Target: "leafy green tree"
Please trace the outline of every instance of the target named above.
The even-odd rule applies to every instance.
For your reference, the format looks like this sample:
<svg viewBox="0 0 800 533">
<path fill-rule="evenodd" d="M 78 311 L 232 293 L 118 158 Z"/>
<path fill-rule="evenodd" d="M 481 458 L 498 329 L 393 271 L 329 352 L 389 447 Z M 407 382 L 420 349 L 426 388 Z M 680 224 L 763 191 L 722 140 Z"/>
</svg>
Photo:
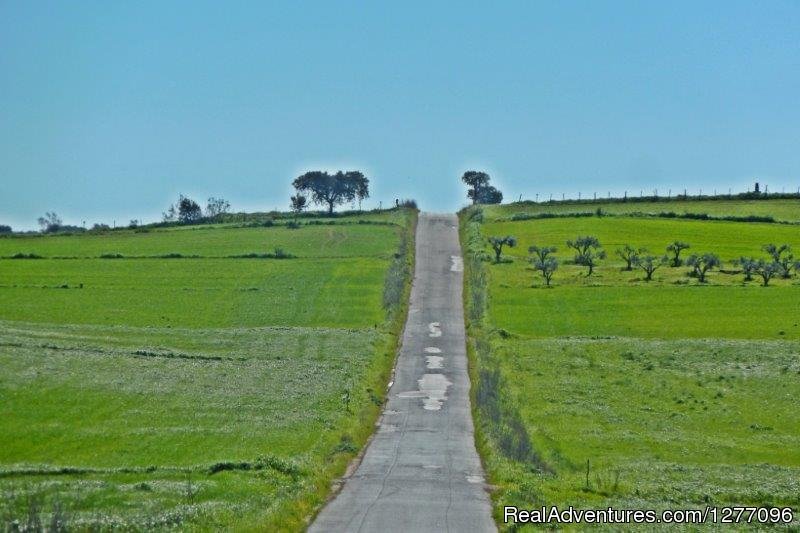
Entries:
<svg viewBox="0 0 800 533">
<path fill-rule="evenodd" d="M 293 180 L 293 185 L 299 193 L 309 192 L 314 203 L 327 206 L 329 215 L 333 213 L 335 206 L 355 200 L 362 200 L 369 197 L 369 179 L 358 171 L 351 171 L 345 172 L 339 171 L 334 174 L 322 171 L 309 171 Z"/>
<path fill-rule="evenodd" d="M 551 256 L 547 256 L 543 258 L 535 257 L 533 260 L 533 267 L 542 274 L 547 286 L 550 286 L 552 277 L 558 266 L 558 262 L 556 258 Z"/>
<path fill-rule="evenodd" d="M 693 254 L 686 261 L 686 265 L 692 267 L 692 275 L 698 278 L 699 282 L 704 283 L 706 282 L 706 276 L 708 271 L 714 268 L 721 266 L 722 263 L 718 256 L 712 253 L 705 253 L 701 255 Z"/>
<path fill-rule="evenodd" d="M 51 233 L 56 232 L 60 229 L 63 224 L 62 219 L 54 212 L 46 212 L 43 217 L 39 217 L 37 221 L 43 233 Z"/>
<path fill-rule="evenodd" d="M 576 251 L 574 259 L 574 263 L 588 267 L 587 277 L 592 275 L 594 269 L 599 263 L 599 261 L 606 258 L 606 254 L 597 238 L 593 236 L 580 236 L 573 240 L 567 240 L 566 245 Z"/>
<path fill-rule="evenodd" d="M 632 262 L 636 267 L 642 269 L 645 273 L 645 281 L 651 281 L 654 273 L 660 267 L 669 263 L 669 259 L 666 255 L 659 257 L 650 254 L 644 255 L 637 255 L 634 258 Z"/>
<path fill-rule="evenodd" d="M 785 244 L 778 246 L 774 244 L 767 244 L 762 247 L 762 250 L 766 252 L 772 259 L 776 263 L 781 266 L 781 276 L 785 279 L 789 279 L 792 275 L 791 271 L 795 266 L 794 257 L 792 253 L 791 248 L 788 244 Z"/>
<path fill-rule="evenodd" d="M 200 205 L 190 198 L 180 195 L 179 198 L 177 212 L 178 210 L 178 221 L 185 224 L 189 224 L 197 222 L 202 219 L 202 211 Z"/>
<path fill-rule="evenodd" d="M 471 170 L 466 172 L 462 175 L 461 179 L 469 188 L 467 195 L 469 199 L 471 199 L 473 204 L 479 203 L 480 195 L 480 190 L 488 186 L 490 179 L 489 175 L 484 172 Z"/>
<path fill-rule="evenodd" d="M 307 204 L 307 197 L 299 193 L 290 197 L 291 205 L 291 209 L 294 213 L 299 214 L 306 208 Z"/>
<path fill-rule="evenodd" d="M 12 227 L 8 225 L 0 225 L 0 234 L 9 234 L 13 232 Z"/>
<path fill-rule="evenodd" d="M 686 249 L 690 249 L 690 244 L 682 241 L 677 240 L 667 246 L 666 251 L 674 255 L 671 262 L 671 267 L 680 267 L 683 263 L 680 257 L 681 252 Z"/>
<path fill-rule="evenodd" d="M 495 262 L 498 263 L 500 262 L 501 255 L 503 247 L 507 245 L 510 249 L 511 248 L 515 247 L 517 243 L 515 236 L 507 236 L 503 237 L 495 236 L 491 236 L 488 240 L 495 254 Z"/>
<path fill-rule="evenodd" d="M 487 173 L 480 171 L 468 171 L 463 174 L 461 179 L 469 188 L 467 195 L 469 199 L 471 199 L 473 204 L 498 204 L 502 202 L 503 196 L 502 192 L 489 184 L 490 178 Z"/>
<path fill-rule="evenodd" d="M 490 185 L 479 190 L 477 203 L 482 204 L 500 204 L 503 199 L 503 195 L 501 191 Z"/>
<path fill-rule="evenodd" d="M 230 210 L 230 203 L 226 200 L 222 198 L 210 197 L 207 202 L 206 211 L 206 217 L 211 218 L 217 217 L 226 213 Z"/>
<path fill-rule="evenodd" d="M 644 248 L 639 248 L 637 249 L 626 243 L 622 248 L 615 250 L 616 255 L 620 257 L 626 264 L 624 270 L 631 271 L 632 267 L 635 263 L 637 258 L 642 254 L 646 253 L 648 251 Z"/>
<path fill-rule="evenodd" d="M 173 203 L 166 211 L 162 212 L 162 216 L 163 222 L 174 222 L 177 218 L 177 209 Z"/>
</svg>

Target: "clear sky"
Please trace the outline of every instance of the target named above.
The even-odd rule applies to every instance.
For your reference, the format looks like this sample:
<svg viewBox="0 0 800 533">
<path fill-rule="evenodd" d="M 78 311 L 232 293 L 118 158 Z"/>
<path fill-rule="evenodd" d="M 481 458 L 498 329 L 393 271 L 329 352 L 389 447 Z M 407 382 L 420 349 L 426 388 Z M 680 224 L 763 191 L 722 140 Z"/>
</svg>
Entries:
<svg viewBox="0 0 800 533">
<path fill-rule="evenodd" d="M 60 2 L 0 0 L 0 222 L 30 228 L 45 210 L 56 210 L 68 223 L 157 218 L 180 191 L 195 197 L 224 196 L 238 209 L 286 208 L 293 178 L 307 168 L 363 169 L 373 182 L 370 206 L 412 196 L 427 210 L 455 210 L 466 202 L 458 176 L 468 168 L 487 169 L 509 199 L 630 191 L 746 189 L 757 177 L 774 191 L 800 187 L 800 4 L 796 1 L 750 2 L 313 2 L 96 1 Z"/>
</svg>

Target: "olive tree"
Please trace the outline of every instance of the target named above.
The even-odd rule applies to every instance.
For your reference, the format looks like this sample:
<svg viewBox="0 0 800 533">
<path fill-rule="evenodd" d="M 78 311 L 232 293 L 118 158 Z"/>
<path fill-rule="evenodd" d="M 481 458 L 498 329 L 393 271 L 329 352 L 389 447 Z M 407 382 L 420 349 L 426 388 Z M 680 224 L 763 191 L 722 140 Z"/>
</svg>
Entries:
<svg viewBox="0 0 800 533">
<path fill-rule="evenodd" d="M 757 270 L 759 261 L 755 258 L 743 256 L 733 261 L 734 265 L 740 266 L 744 275 L 744 281 L 752 281 L 753 275 Z"/>
<path fill-rule="evenodd" d="M 557 251 L 556 247 L 549 246 L 544 246 L 540 247 L 536 245 L 531 245 L 528 249 L 529 254 L 533 255 L 537 259 L 540 261 L 545 261 L 549 256 Z"/>
<path fill-rule="evenodd" d="M 648 254 L 646 255 L 636 255 L 632 263 L 638 268 L 642 269 L 645 273 L 645 281 L 651 281 L 653 273 L 662 266 L 668 264 L 669 259 L 666 255 L 659 257 Z"/>
<path fill-rule="evenodd" d="M 795 267 L 794 257 L 791 251 L 791 247 L 787 244 L 785 244 L 778 246 L 774 244 L 767 244 L 762 247 L 762 250 L 766 252 L 772 259 L 774 263 L 778 264 L 781 268 L 781 276 L 785 279 L 791 278 L 791 270 Z"/>
<path fill-rule="evenodd" d="M 683 263 L 680 257 L 681 252 L 686 249 L 690 249 L 690 244 L 682 241 L 677 240 L 667 246 L 665 250 L 673 255 L 671 263 L 671 267 L 680 267 Z"/>
<path fill-rule="evenodd" d="M 693 254 L 686 261 L 686 265 L 692 267 L 692 275 L 698 278 L 699 282 L 704 283 L 706 280 L 706 275 L 709 270 L 721 266 L 721 261 L 718 256 L 712 253 L 705 253 L 701 255 Z"/>
<path fill-rule="evenodd" d="M 626 263 L 626 267 L 622 270 L 630 271 L 632 270 L 632 266 L 636 264 L 636 261 L 639 256 L 647 252 L 646 248 L 639 248 L 637 249 L 626 243 L 622 248 L 615 250 L 615 254 L 621 258 Z"/>
<path fill-rule="evenodd" d="M 547 286 L 550 286 L 551 280 L 554 273 L 558 267 L 558 262 L 556 258 L 551 256 L 547 256 L 543 259 L 535 258 L 533 260 L 533 267 L 542 274 Z"/>
<path fill-rule="evenodd" d="M 771 278 L 783 272 L 783 268 L 779 263 L 772 261 L 758 260 L 755 266 L 755 273 L 759 275 L 762 279 L 762 286 L 767 287 Z"/>
<path fill-rule="evenodd" d="M 488 240 L 495 254 L 495 262 L 498 263 L 500 262 L 501 255 L 503 247 L 507 245 L 508 247 L 512 248 L 516 246 L 517 242 L 515 236 L 507 236 L 503 237 L 497 236 L 491 236 Z"/>
<path fill-rule="evenodd" d="M 593 236 L 580 236 L 573 240 L 567 240 L 566 245 L 576 251 L 574 259 L 574 263 L 584 266 L 588 268 L 587 276 L 592 275 L 594 269 L 598 264 L 600 260 L 605 259 L 606 254 L 597 238 Z"/>
</svg>

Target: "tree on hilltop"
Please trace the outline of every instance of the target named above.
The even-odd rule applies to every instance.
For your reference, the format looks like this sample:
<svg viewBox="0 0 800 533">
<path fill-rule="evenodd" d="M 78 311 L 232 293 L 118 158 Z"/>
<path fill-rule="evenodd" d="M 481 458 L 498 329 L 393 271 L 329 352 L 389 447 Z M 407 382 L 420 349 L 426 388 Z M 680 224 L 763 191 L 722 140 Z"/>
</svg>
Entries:
<svg viewBox="0 0 800 533">
<path fill-rule="evenodd" d="M 469 170 L 462 175 L 461 179 L 469 188 L 467 193 L 467 197 L 472 200 L 472 204 L 498 204 L 502 202 L 503 196 L 502 192 L 493 186 L 489 184 L 490 178 L 486 172 Z"/>
<path fill-rule="evenodd" d="M 37 221 L 43 233 L 50 233 L 55 232 L 59 230 L 63 224 L 62 219 L 54 212 L 46 212 L 44 216 L 38 218 Z"/>
<path fill-rule="evenodd" d="M 222 198 L 210 197 L 207 202 L 206 211 L 205 216 L 209 218 L 213 218 L 226 213 L 230 210 L 231 205 L 228 201 Z"/>
<path fill-rule="evenodd" d="M 369 179 L 358 171 L 337 171 L 334 175 L 324 171 L 309 171 L 293 180 L 293 185 L 299 193 L 307 192 L 311 194 L 311 198 L 314 203 L 327 206 L 329 215 L 333 213 L 335 206 L 357 199 L 360 201 L 369 197 Z"/>
<path fill-rule="evenodd" d="M 306 208 L 307 204 L 307 197 L 299 193 L 290 197 L 290 208 L 294 213 L 299 214 Z"/>
</svg>

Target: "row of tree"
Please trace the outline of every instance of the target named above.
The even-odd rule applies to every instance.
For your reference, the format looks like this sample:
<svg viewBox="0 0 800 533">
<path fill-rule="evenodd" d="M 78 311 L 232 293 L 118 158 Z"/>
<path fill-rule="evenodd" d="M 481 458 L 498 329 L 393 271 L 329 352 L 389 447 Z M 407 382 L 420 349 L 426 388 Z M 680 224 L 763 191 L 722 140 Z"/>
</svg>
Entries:
<svg viewBox="0 0 800 533">
<path fill-rule="evenodd" d="M 345 203 L 359 201 L 359 210 L 361 202 L 369 197 L 369 179 L 360 171 L 338 171 L 331 173 L 319 170 L 304 173 L 293 180 L 292 184 L 296 191 L 290 198 L 290 207 L 293 212 L 300 213 L 312 203 L 323 206 L 327 209 L 328 214 L 332 214 L 336 207 Z M 163 222 L 189 224 L 197 223 L 205 219 L 213 219 L 230 211 L 230 202 L 221 198 L 209 198 L 205 210 L 194 200 L 181 194 L 178 200 L 162 213 Z M 490 184 L 490 177 L 486 172 L 470 170 L 464 173 L 461 179 L 469 188 L 467 196 L 474 204 L 494 204 L 501 203 L 503 198 L 502 192 Z M 64 225 L 58 215 L 49 212 L 38 220 L 42 230 L 46 233 L 61 231 Z M 129 227 L 138 227 L 139 221 L 132 220 Z"/>
<path fill-rule="evenodd" d="M 177 222 L 185 224 L 189 224 L 196 223 L 204 219 L 214 219 L 230 211 L 230 204 L 226 199 L 213 197 L 209 198 L 204 212 L 200 205 L 192 199 L 181 194 L 178 200 L 175 204 L 170 205 L 168 209 L 162 213 L 163 222 Z"/>
<path fill-rule="evenodd" d="M 668 265 L 673 268 L 685 265 L 691 268 L 689 275 L 698 279 L 702 283 L 706 282 L 708 272 L 716 268 L 721 268 L 723 263 L 719 256 L 713 253 L 692 254 L 684 260 L 680 254 L 691 247 L 689 243 L 682 241 L 674 241 L 667 246 L 664 254 L 659 256 L 650 254 L 646 248 L 636 248 L 628 244 L 615 250 L 615 254 L 625 262 L 623 270 L 631 271 L 635 268 L 641 269 L 645 275 L 645 281 L 651 281 L 653 275 L 660 267 Z M 734 265 L 740 267 L 746 281 L 751 281 L 754 275 L 761 277 L 763 286 L 767 286 L 772 278 L 778 276 L 787 279 L 792 277 L 794 272 L 800 271 L 800 261 L 796 261 L 789 245 L 766 244 L 761 248 L 768 256 L 764 258 L 742 257 L 732 261 Z M 608 256 L 596 236 L 580 236 L 575 239 L 566 241 L 567 248 L 574 250 L 573 264 L 585 266 L 589 277 L 601 261 Z M 540 272 L 548 287 L 560 262 L 553 255 L 557 251 L 556 247 L 531 245 L 528 249 L 533 269 Z M 500 262 L 503 246 L 514 247 L 518 244 L 515 236 L 490 236 L 488 240 L 495 254 L 495 262 Z"/>
</svg>

